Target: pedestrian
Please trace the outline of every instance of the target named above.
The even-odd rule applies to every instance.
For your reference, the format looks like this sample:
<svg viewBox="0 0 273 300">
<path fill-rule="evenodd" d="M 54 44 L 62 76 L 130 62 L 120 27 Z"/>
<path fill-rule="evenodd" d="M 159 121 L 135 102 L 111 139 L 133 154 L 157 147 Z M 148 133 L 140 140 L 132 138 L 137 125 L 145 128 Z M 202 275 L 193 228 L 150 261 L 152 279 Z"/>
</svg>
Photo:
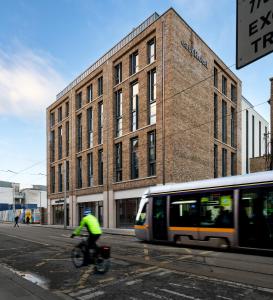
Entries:
<svg viewBox="0 0 273 300">
<path fill-rule="evenodd" d="M 29 216 L 27 216 L 26 219 L 26 223 L 29 224 L 30 220 Z"/>
<path fill-rule="evenodd" d="M 17 227 L 15 226 L 19 227 L 18 220 L 19 220 L 19 216 L 15 216 L 14 220 L 15 222 L 14 227 Z"/>
</svg>

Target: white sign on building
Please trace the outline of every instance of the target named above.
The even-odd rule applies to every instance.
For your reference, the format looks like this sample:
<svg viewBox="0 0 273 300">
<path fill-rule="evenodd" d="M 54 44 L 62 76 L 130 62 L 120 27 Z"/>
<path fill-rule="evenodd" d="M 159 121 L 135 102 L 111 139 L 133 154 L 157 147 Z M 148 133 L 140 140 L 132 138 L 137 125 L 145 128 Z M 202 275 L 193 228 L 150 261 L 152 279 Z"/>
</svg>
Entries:
<svg viewBox="0 0 273 300">
<path fill-rule="evenodd" d="M 247 65 L 272 52 L 273 50 L 273 0 L 237 0 L 237 27 L 236 68 L 239 69 Z"/>
</svg>

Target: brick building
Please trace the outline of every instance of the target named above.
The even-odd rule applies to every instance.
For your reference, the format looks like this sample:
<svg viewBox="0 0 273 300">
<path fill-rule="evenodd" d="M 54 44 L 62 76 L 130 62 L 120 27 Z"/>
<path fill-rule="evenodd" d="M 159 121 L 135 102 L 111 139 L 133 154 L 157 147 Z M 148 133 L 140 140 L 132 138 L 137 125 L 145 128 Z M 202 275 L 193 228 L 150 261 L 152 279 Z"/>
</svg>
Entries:
<svg viewBox="0 0 273 300">
<path fill-rule="evenodd" d="M 91 207 L 105 227 L 129 227 L 133 224 L 138 202 L 142 194 L 149 186 L 174 182 L 181 182 L 229 175 L 241 172 L 240 151 L 240 112 L 240 106 L 241 82 L 227 67 L 221 60 L 172 8 L 162 15 L 154 14 L 146 20 L 77 78 L 57 96 L 57 100 L 47 108 L 48 191 L 49 222 L 55 224 L 63 222 L 64 190 L 67 186 L 68 220 L 70 225 L 77 225 L 85 206 Z"/>
</svg>

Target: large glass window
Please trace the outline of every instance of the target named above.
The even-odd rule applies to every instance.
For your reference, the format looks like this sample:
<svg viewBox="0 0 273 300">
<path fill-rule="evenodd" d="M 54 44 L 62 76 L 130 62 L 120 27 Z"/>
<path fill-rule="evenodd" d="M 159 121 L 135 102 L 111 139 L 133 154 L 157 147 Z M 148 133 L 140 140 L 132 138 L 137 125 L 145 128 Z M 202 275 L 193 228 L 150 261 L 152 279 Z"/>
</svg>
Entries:
<svg viewBox="0 0 273 300">
<path fill-rule="evenodd" d="M 66 161 L 66 189 L 68 192 L 69 188 L 69 178 L 70 172 L 69 165 L 69 161 Z"/>
<path fill-rule="evenodd" d="M 116 137 L 120 137 L 122 134 L 122 90 L 118 90 L 120 91 L 115 92 L 115 117 L 116 133 Z"/>
<path fill-rule="evenodd" d="M 156 123 L 156 69 L 154 69 L 148 72 L 148 94 L 149 116 L 149 124 L 153 124 Z"/>
<path fill-rule="evenodd" d="M 217 178 L 218 176 L 218 147 L 215 143 L 214 148 L 214 178 Z"/>
<path fill-rule="evenodd" d="M 217 68 L 214 67 L 214 87 L 218 88 L 218 72 Z"/>
<path fill-rule="evenodd" d="M 225 143 L 227 143 L 227 105 L 226 101 L 222 100 L 222 141 Z"/>
<path fill-rule="evenodd" d="M 101 76 L 102 77 L 98 78 L 98 96 L 101 96 L 103 93 L 103 77 Z"/>
<path fill-rule="evenodd" d="M 91 83 L 87 88 L 87 102 L 88 102 L 92 101 L 93 97 L 93 86 Z"/>
<path fill-rule="evenodd" d="M 251 247 L 258 248 L 266 248 L 273 249 L 273 187 L 267 187 L 269 188 L 262 187 L 264 188 L 258 188 L 243 190 L 242 189 L 240 193 L 239 212 L 239 242 L 241 246 Z"/>
<path fill-rule="evenodd" d="M 87 156 L 87 182 L 88 186 L 93 186 L 93 153 L 88 153 Z"/>
<path fill-rule="evenodd" d="M 138 82 L 136 82 L 131 85 L 131 99 L 130 103 L 131 109 L 131 131 L 134 131 L 138 129 L 138 115 L 139 107 L 138 109 L 139 98 L 138 100 L 139 87 Z"/>
<path fill-rule="evenodd" d="M 122 143 L 117 143 L 115 146 L 115 158 L 116 162 L 115 166 L 116 176 L 116 182 L 118 182 L 122 181 Z"/>
<path fill-rule="evenodd" d="M 82 151 L 82 114 L 78 114 L 80 115 L 77 115 L 77 152 Z"/>
<path fill-rule="evenodd" d="M 62 157 L 62 126 L 58 127 L 58 159 L 61 159 Z"/>
<path fill-rule="evenodd" d="M 134 53 L 130 55 L 130 67 L 129 74 L 132 75 L 139 71 L 139 60 L 138 51 L 135 51 Z"/>
<path fill-rule="evenodd" d="M 225 95 L 227 95 L 227 78 L 226 77 L 222 75 L 222 93 Z"/>
<path fill-rule="evenodd" d="M 236 153 L 231 152 L 231 173 L 232 177 L 234 175 L 236 175 Z"/>
<path fill-rule="evenodd" d="M 58 110 L 58 122 L 61 122 L 62 120 L 62 107 L 59 107 Z"/>
<path fill-rule="evenodd" d="M 235 85 L 231 84 L 231 100 L 234 102 L 236 102 L 237 98 L 237 89 Z"/>
<path fill-rule="evenodd" d="M 148 133 L 148 176 L 152 176 L 156 175 L 156 132 L 154 131 Z"/>
<path fill-rule="evenodd" d="M 53 162 L 55 159 L 55 132 L 53 129 L 50 133 L 50 162 Z"/>
<path fill-rule="evenodd" d="M 114 76 L 115 74 L 114 80 L 115 84 L 118 84 L 122 82 L 122 64 L 121 62 L 115 66 L 114 69 Z"/>
<path fill-rule="evenodd" d="M 93 112 L 92 108 L 88 108 L 87 111 L 87 143 L 89 148 L 92 147 L 93 147 Z"/>
<path fill-rule="evenodd" d="M 235 142 L 235 110 L 232 106 L 231 108 L 231 125 L 230 123 L 231 127 L 231 145 L 232 147 L 236 147 Z"/>
<path fill-rule="evenodd" d="M 116 204 L 117 212 L 117 227 L 120 228 L 133 228 L 135 223 L 138 208 L 140 200 L 139 198 L 135 198 L 133 199 L 123 199 L 117 200 L 117 206 Z"/>
<path fill-rule="evenodd" d="M 216 93 L 214 93 L 214 138 L 216 138 L 217 140 L 218 136 L 218 97 Z"/>
<path fill-rule="evenodd" d="M 76 109 L 80 109 L 82 106 L 82 92 L 80 92 L 76 94 Z"/>
<path fill-rule="evenodd" d="M 131 179 L 135 179 L 139 177 L 139 173 L 138 158 L 138 137 L 131 139 L 131 173 Z"/>
<path fill-rule="evenodd" d="M 78 157 L 77 160 L 77 188 L 82 188 L 82 157 Z"/>
<path fill-rule="evenodd" d="M 155 38 L 154 38 L 148 42 L 147 45 L 147 56 L 148 64 L 149 64 L 155 61 L 156 53 Z"/>
<path fill-rule="evenodd" d="M 62 168 L 62 164 L 59 164 L 58 167 L 58 192 L 62 192 L 63 188 L 63 179 Z"/>
<path fill-rule="evenodd" d="M 98 144 L 102 144 L 103 140 L 103 103 L 102 101 L 98 103 Z"/>
<path fill-rule="evenodd" d="M 50 114 L 50 125 L 51 127 L 55 125 L 55 113 L 53 112 L 51 113 Z"/>
<path fill-rule="evenodd" d="M 227 175 L 227 150 L 223 148 L 222 151 L 222 177 L 228 176 Z"/>
<path fill-rule="evenodd" d="M 65 107 L 65 116 L 68 117 L 69 115 L 69 102 L 66 102 Z"/>
<path fill-rule="evenodd" d="M 66 122 L 66 156 L 70 155 L 69 154 L 69 122 Z"/>
<path fill-rule="evenodd" d="M 98 151 L 98 183 L 99 185 L 103 185 L 103 151 L 102 149 Z"/>
<path fill-rule="evenodd" d="M 51 193 L 55 193 L 55 166 L 54 166 L 52 167 L 51 167 L 50 171 L 51 187 Z"/>
</svg>

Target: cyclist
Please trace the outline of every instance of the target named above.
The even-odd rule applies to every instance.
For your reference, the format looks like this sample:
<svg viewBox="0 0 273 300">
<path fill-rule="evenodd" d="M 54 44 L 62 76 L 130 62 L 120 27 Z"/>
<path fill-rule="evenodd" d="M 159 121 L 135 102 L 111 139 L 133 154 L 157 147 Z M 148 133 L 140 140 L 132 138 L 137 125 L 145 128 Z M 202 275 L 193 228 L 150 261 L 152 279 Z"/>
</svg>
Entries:
<svg viewBox="0 0 273 300">
<path fill-rule="evenodd" d="M 88 249 L 85 249 L 85 261 L 89 260 L 88 259 L 89 253 L 89 249 L 94 249 L 96 253 L 98 249 L 98 245 L 97 247 L 96 242 L 98 240 L 102 233 L 99 223 L 97 219 L 94 215 L 91 214 L 91 210 L 89 209 L 85 209 L 83 215 L 83 217 L 78 228 L 76 228 L 71 236 L 72 238 L 75 236 L 80 235 L 81 229 L 85 226 L 87 229 L 89 234 L 88 241 Z"/>
</svg>

